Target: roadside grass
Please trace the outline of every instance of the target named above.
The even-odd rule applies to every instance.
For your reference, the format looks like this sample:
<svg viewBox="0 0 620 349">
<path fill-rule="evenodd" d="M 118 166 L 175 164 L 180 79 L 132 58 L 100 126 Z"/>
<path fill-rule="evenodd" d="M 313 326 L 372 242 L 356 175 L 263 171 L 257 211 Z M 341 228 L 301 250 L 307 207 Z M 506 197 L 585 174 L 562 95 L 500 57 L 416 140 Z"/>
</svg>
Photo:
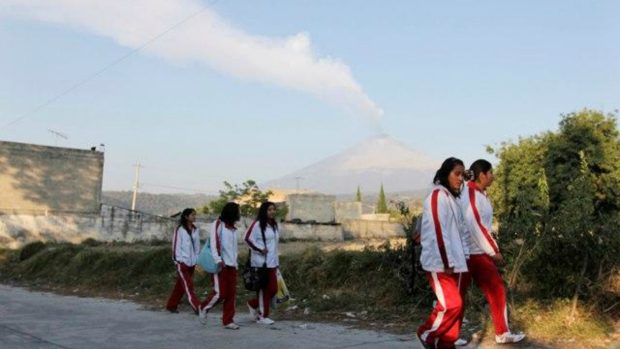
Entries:
<svg viewBox="0 0 620 349">
<path fill-rule="evenodd" d="M 281 256 L 281 270 L 294 299 L 279 307 L 276 318 L 309 321 L 333 321 L 361 327 L 411 334 L 430 312 L 434 297 L 424 277 L 417 274 L 412 293 L 406 291 L 409 284 L 407 269 L 408 261 L 403 258 L 402 246 L 374 246 L 353 250 L 338 249 L 326 251 L 308 242 L 309 247 L 302 249 L 295 247 L 295 252 Z M 152 309 L 162 309 L 176 279 L 167 242 L 156 242 L 147 244 L 105 243 L 88 240 L 81 244 L 57 243 L 31 243 L 18 250 L 0 250 L 0 282 L 8 284 L 64 294 L 134 300 Z M 527 332 L 530 343 L 565 348 L 609 348 L 618 338 L 617 327 L 618 314 L 603 314 L 586 305 L 579 307 L 575 317 L 571 317 L 571 302 L 567 300 L 542 301 L 530 296 L 515 295 L 515 305 L 511 316 L 513 328 Z M 473 286 L 468 296 L 466 317 L 469 321 L 463 325 L 463 334 L 493 338 L 493 329 L 480 292 Z M 211 276 L 198 269 L 194 278 L 196 292 L 201 299 L 211 287 Z M 253 295 L 243 288 L 241 279 L 238 284 L 238 312 L 245 311 L 245 301 Z M 240 249 L 240 266 L 247 259 L 247 249 Z"/>
</svg>

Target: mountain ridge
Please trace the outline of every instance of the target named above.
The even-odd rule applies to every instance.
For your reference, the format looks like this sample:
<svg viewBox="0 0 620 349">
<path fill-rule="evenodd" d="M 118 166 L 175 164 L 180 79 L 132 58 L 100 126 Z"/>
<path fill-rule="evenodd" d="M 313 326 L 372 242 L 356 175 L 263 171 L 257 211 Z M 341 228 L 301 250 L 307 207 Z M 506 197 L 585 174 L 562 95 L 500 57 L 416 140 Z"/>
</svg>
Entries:
<svg viewBox="0 0 620 349">
<path fill-rule="evenodd" d="M 300 188 L 332 194 L 341 194 L 350 193 L 356 190 L 358 185 L 365 191 L 379 191 L 382 182 L 386 192 L 418 190 L 431 186 L 432 176 L 440 163 L 418 151 L 411 149 L 401 142 L 389 136 L 383 135 L 365 140 L 341 152 L 309 165 L 282 177 L 261 184 L 264 188 L 291 188 L 296 186 L 298 179 L 300 183 Z"/>
</svg>

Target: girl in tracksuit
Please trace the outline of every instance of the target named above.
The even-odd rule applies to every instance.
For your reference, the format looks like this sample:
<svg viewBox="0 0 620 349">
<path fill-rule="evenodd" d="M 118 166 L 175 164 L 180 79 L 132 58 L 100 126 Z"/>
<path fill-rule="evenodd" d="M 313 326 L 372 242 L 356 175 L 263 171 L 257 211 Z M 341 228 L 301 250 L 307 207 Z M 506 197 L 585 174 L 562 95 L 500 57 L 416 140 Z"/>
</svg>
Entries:
<svg viewBox="0 0 620 349">
<path fill-rule="evenodd" d="M 459 285 L 461 273 L 467 272 L 466 256 L 468 251 L 463 247 L 462 234 L 462 219 L 457 201 L 462 187 L 465 168 L 462 161 L 452 157 L 445 160 L 436 174 L 433 181 L 435 185 L 431 193 L 426 199 L 424 203 L 421 230 L 421 240 L 422 250 L 420 258 L 422 267 L 426 272 L 427 278 L 437 298 L 437 302 L 428 319 L 417 329 L 417 337 L 424 348 L 453 349 L 460 332 L 462 307 L 463 303 L 459 291 Z"/>
<path fill-rule="evenodd" d="M 192 279 L 194 270 L 200 250 L 199 230 L 194 224 L 196 217 L 196 210 L 188 208 L 182 212 L 179 224 L 175 230 L 172 242 L 172 255 L 175 265 L 177 273 L 177 280 L 174 288 L 168 300 L 166 307 L 168 311 L 176 313 L 178 305 L 184 294 L 186 294 L 190 304 L 195 313 L 198 314 L 200 303 L 195 294 Z"/>
<path fill-rule="evenodd" d="M 275 322 L 269 318 L 271 301 L 277 292 L 277 270 L 279 266 L 278 249 L 279 230 L 276 220 L 276 207 L 274 203 L 270 202 L 265 202 L 260 206 L 257 218 L 250 226 L 246 232 L 245 239 L 251 250 L 251 267 L 267 267 L 267 280 L 263 287 L 257 292 L 257 296 L 247 302 L 250 313 L 257 323 L 262 324 L 269 325 Z"/>
<path fill-rule="evenodd" d="M 491 163 L 482 159 L 474 162 L 470 167 L 470 171 L 473 175 L 473 180 L 467 182 L 464 190 L 459 200 L 465 223 L 465 241 L 470 252 L 468 263 L 469 274 L 464 275 L 461 287 L 461 295 L 465 294 L 472 278 L 484 294 L 489 306 L 495 329 L 497 343 L 513 343 L 521 341 L 526 335 L 520 333 L 514 334 L 510 332 L 508 321 L 505 286 L 497 266 L 503 264 L 503 258 L 496 241 L 491 234 L 493 222 L 493 208 L 485 190 L 493 183 L 494 177 Z"/>
<path fill-rule="evenodd" d="M 220 217 L 213 223 L 210 235 L 210 246 L 212 255 L 214 260 L 218 265 L 219 272 L 212 275 L 213 279 L 213 289 L 204 302 L 203 302 L 200 314 L 200 319 L 205 319 L 208 312 L 219 302 L 223 302 L 223 312 L 222 321 L 225 328 L 236 330 L 240 328 L 234 321 L 235 309 L 236 291 L 237 269 L 238 265 L 237 260 L 238 253 L 237 240 L 237 231 L 235 224 L 240 218 L 239 205 L 230 201 L 223 208 Z"/>
</svg>

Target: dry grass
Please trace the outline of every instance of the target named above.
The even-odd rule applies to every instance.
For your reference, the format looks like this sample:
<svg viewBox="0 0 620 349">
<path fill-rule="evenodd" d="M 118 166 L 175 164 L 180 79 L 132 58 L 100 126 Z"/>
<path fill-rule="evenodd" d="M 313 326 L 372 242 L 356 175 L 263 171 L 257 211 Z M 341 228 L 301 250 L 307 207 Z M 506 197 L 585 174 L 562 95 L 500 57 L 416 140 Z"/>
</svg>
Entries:
<svg viewBox="0 0 620 349">
<path fill-rule="evenodd" d="M 348 242 L 338 243 L 294 241 L 281 244 L 281 268 L 295 299 L 277 311 L 280 319 L 299 319 L 307 321 L 334 321 L 351 325 L 402 333 L 411 333 L 430 311 L 433 298 L 425 279 L 418 279 L 412 295 L 406 291 L 406 265 L 410 262 L 402 257 L 402 240 L 394 240 L 388 247 L 381 242 Z M 11 283 L 64 294 L 129 299 L 157 308 L 162 308 L 175 280 L 175 273 L 170 260 L 170 250 L 167 243 L 142 244 L 107 244 L 90 241 L 79 245 L 67 244 L 47 244 L 43 246 L 27 247 L 20 251 L 0 250 L 0 282 Z M 515 308 L 512 316 L 514 327 L 527 333 L 530 340 L 541 343 L 540 347 L 577 348 L 604 348 L 619 340 L 613 320 L 591 308 L 581 307 L 574 318 L 570 317 L 570 305 L 567 300 L 545 301 L 521 298 L 517 294 Z M 493 328 L 484 309 L 484 303 L 479 292 L 472 290 L 466 315 L 470 321 L 463 329 L 468 334 L 478 333 L 492 337 Z M 194 279 L 198 295 L 203 295 L 210 287 L 210 276 L 198 270 Z M 238 283 L 238 305 L 251 295 Z M 244 261 L 247 250 L 241 249 L 240 260 Z"/>
</svg>

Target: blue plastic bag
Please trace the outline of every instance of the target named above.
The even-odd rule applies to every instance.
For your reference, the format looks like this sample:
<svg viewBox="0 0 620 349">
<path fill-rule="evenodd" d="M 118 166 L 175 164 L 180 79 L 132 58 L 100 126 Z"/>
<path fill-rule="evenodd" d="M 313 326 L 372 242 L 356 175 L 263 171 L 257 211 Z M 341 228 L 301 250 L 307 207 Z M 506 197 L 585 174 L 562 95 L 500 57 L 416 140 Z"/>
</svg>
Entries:
<svg viewBox="0 0 620 349">
<path fill-rule="evenodd" d="M 197 261 L 198 265 L 200 265 L 202 269 L 209 273 L 217 273 L 217 265 L 214 260 L 211 252 L 210 245 L 210 241 L 207 242 L 200 252 L 198 256 Z"/>
<path fill-rule="evenodd" d="M 213 274 L 219 272 L 219 265 L 215 263 L 211 252 L 210 243 L 210 239 L 209 239 L 198 255 L 197 261 L 198 265 L 200 265 L 202 269 L 209 273 Z"/>
</svg>

